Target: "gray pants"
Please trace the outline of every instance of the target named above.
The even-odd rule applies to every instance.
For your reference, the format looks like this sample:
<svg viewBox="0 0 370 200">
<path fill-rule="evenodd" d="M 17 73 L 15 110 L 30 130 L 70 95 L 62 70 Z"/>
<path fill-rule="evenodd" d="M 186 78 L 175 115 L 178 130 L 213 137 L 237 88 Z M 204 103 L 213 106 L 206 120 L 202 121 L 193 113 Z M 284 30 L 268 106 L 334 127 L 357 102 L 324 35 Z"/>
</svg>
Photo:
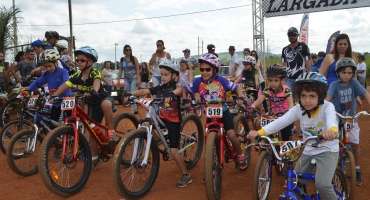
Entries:
<svg viewBox="0 0 370 200">
<path fill-rule="evenodd" d="M 366 78 L 365 78 L 358 76 L 357 75 L 358 81 L 366 90 L 365 84 Z"/>
<path fill-rule="evenodd" d="M 302 154 L 301 158 L 296 164 L 295 171 L 298 173 L 313 173 L 315 165 L 311 164 L 311 161 L 313 158 L 316 159 L 315 187 L 319 193 L 322 199 L 329 200 L 333 200 L 337 199 L 336 195 L 333 189 L 332 183 L 331 182 L 335 172 L 336 167 L 338 162 L 339 152 L 331 152 L 327 151 L 317 155 L 308 155 Z M 307 186 L 309 182 L 308 180 L 299 180 L 299 182 L 304 184 Z"/>
</svg>

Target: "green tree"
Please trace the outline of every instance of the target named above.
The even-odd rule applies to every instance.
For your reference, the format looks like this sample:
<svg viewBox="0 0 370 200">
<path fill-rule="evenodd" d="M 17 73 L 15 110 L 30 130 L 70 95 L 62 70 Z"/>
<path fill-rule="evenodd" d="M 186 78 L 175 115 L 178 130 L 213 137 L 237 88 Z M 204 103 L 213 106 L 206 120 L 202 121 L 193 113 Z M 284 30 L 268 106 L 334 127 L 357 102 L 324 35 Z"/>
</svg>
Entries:
<svg viewBox="0 0 370 200">
<path fill-rule="evenodd" d="M 0 9 L 0 51 L 1 51 L 5 52 L 6 48 L 11 46 L 13 45 L 14 37 L 18 36 L 13 34 L 13 32 L 14 24 L 15 26 L 17 25 L 13 23 L 13 18 L 15 15 L 16 22 L 18 22 L 19 18 L 21 18 L 17 15 L 22 11 L 18 8 L 13 9 L 11 6 L 8 10 L 5 6 L 1 6 Z"/>
</svg>

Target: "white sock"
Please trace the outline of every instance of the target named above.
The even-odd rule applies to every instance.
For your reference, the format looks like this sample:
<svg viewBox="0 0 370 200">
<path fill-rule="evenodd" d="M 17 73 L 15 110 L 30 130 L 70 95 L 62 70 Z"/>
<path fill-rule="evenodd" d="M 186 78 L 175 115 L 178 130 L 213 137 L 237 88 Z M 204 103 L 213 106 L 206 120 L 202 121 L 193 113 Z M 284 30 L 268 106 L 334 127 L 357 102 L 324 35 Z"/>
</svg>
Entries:
<svg viewBox="0 0 370 200">
<path fill-rule="evenodd" d="M 92 161 L 93 161 L 98 159 L 98 155 L 93 157 L 92 156 Z"/>
<path fill-rule="evenodd" d="M 360 166 L 355 166 L 355 169 L 360 169 Z"/>
</svg>

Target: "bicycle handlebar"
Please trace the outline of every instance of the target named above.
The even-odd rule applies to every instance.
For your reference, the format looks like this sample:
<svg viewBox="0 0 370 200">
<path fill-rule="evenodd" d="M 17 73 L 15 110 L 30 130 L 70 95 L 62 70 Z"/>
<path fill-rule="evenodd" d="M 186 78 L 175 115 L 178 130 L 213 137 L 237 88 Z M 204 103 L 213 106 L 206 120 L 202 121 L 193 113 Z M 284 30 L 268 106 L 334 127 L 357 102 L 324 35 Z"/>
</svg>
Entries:
<svg viewBox="0 0 370 200">
<path fill-rule="evenodd" d="M 347 118 L 353 119 L 357 118 L 361 115 L 370 115 L 369 111 L 362 111 L 353 116 L 344 116 L 341 114 L 337 112 L 336 113 L 337 116 L 343 119 L 349 119 Z"/>
</svg>

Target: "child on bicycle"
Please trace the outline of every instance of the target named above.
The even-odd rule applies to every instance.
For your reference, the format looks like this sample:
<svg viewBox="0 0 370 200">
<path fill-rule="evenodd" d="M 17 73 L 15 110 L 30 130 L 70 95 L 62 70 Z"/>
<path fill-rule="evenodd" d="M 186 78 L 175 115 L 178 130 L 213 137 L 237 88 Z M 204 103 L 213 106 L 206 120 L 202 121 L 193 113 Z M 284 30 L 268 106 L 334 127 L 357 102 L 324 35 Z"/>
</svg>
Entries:
<svg viewBox="0 0 370 200">
<path fill-rule="evenodd" d="M 101 123 L 104 116 L 106 122 L 108 126 L 108 139 L 110 145 L 116 143 L 113 120 L 113 113 L 116 109 L 114 100 L 102 86 L 101 81 L 102 77 L 100 72 L 97 68 L 92 68 L 93 63 L 97 62 L 98 59 L 98 55 L 95 49 L 89 46 L 85 46 L 81 47 L 74 52 L 76 59 L 77 65 L 80 70 L 72 75 L 69 80 L 59 87 L 59 88 L 54 94 L 55 96 L 59 96 L 67 90 L 75 85 L 81 85 L 80 92 L 83 92 L 86 97 L 88 97 L 84 99 L 89 106 L 89 110 L 91 111 L 90 116 L 95 122 Z M 98 158 L 98 143 L 94 140 L 90 140 L 92 159 L 92 167 L 91 171 L 94 171 L 98 165 L 102 164 L 102 160 Z M 48 102 L 53 103 L 52 99 Z"/>
<path fill-rule="evenodd" d="M 243 104 L 242 89 L 237 85 L 222 77 L 217 75 L 221 66 L 219 61 L 217 57 L 213 54 L 208 53 L 199 58 L 201 77 L 196 79 L 186 87 L 186 91 L 190 93 L 196 94 L 196 98 L 202 98 L 196 100 L 201 101 L 209 102 L 216 101 L 225 101 L 226 97 L 226 92 L 231 91 L 236 93 L 237 95 L 236 99 L 238 104 Z M 237 159 L 237 169 L 244 169 L 247 167 L 247 163 L 239 142 L 236 136 L 233 125 L 233 120 L 231 114 L 226 105 L 224 105 L 223 110 L 223 118 L 224 128 L 230 141 L 238 154 Z M 211 119 L 207 118 L 207 123 L 211 122 Z"/>
<path fill-rule="evenodd" d="M 304 73 L 298 77 L 295 83 L 295 90 L 300 103 L 296 105 L 281 117 L 264 127 L 258 131 L 250 131 L 248 136 L 252 139 L 259 135 L 267 135 L 275 133 L 295 121 L 300 120 L 300 124 L 303 136 L 303 140 L 311 136 L 322 135 L 325 140 L 321 144 L 327 146 L 320 148 L 313 147 L 309 144 L 315 143 L 315 141 L 308 142 L 303 152 L 301 157 L 296 166 L 294 171 L 298 173 L 312 173 L 315 166 L 311 162 L 312 159 L 316 159 L 315 186 L 322 199 L 337 199 L 331 182 L 338 162 L 339 152 L 339 141 L 335 139 L 335 134 L 338 133 L 338 124 L 334 105 L 330 102 L 323 100 L 325 99 L 328 87 L 326 79 L 324 76 L 315 72 L 310 72 L 308 73 Z M 300 180 L 299 181 L 307 186 L 308 181 Z"/>
<path fill-rule="evenodd" d="M 261 106 L 266 97 L 268 98 L 271 106 L 271 112 L 269 112 L 273 114 L 280 113 L 285 113 L 294 106 L 292 95 L 290 88 L 284 84 L 284 79 L 286 78 L 287 72 L 285 67 L 279 64 L 274 64 L 267 67 L 266 74 L 268 81 L 269 86 L 265 88 L 262 93 L 258 98 L 252 105 L 251 107 L 254 108 Z M 292 124 L 280 130 L 283 141 L 289 141 L 291 137 L 292 133 L 293 124 Z M 259 120 L 257 120 L 256 127 L 257 130 L 261 129 Z"/>
<path fill-rule="evenodd" d="M 188 172 L 184 160 L 181 156 L 178 151 L 180 138 L 181 120 L 180 103 L 180 97 L 183 96 L 183 88 L 178 84 L 176 79 L 179 74 L 179 68 L 176 62 L 166 59 L 159 64 L 162 84 L 156 86 L 151 88 L 138 90 L 131 93 L 126 93 L 125 96 L 135 96 L 152 95 L 156 95 L 156 98 L 165 98 L 165 103 L 170 104 L 167 108 L 162 105 L 159 105 L 159 116 L 162 120 L 168 131 L 170 151 L 171 155 L 175 160 L 182 173 L 181 179 L 177 182 L 176 187 L 184 187 L 191 183 L 193 179 Z"/>
<path fill-rule="evenodd" d="M 356 109 L 357 105 L 355 100 L 357 96 L 364 96 L 370 106 L 370 96 L 366 89 L 360 84 L 357 80 L 353 79 L 356 73 L 357 68 L 353 58 L 346 57 L 337 61 L 335 71 L 340 80 L 331 83 L 329 89 L 326 99 L 327 101 L 331 101 L 334 105 L 337 112 L 345 116 L 352 116 L 356 114 Z M 352 147 L 354 151 L 355 160 L 356 176 L 356 184 L 361 185 L 362 183 L 360 167 L 360 158 L 359 135 L 360 129 L 357 122 L 356 118 L 354 124 L 353 122 L 353 127 L 350 132 L 350 142 Z"/>
<path fill-rule="evenodd" d="M 245 56 L 242 61 L 245 68 L 240 75 L 235 81 L 236 84 L 240 83 L 240 81 L 242 78 L 246 78 L 245 79 L 244 85 L 247 87 L 251 87 L 256 90 L 248 90 L 248 94 L 252 93 L 254 95 L 254 99 L 258 97 L 258 89 L 260 88 L 259 77 L 258 71 L 255 68 L 256 61 L 254 57 L 250 56 Z"/>
</svg>

